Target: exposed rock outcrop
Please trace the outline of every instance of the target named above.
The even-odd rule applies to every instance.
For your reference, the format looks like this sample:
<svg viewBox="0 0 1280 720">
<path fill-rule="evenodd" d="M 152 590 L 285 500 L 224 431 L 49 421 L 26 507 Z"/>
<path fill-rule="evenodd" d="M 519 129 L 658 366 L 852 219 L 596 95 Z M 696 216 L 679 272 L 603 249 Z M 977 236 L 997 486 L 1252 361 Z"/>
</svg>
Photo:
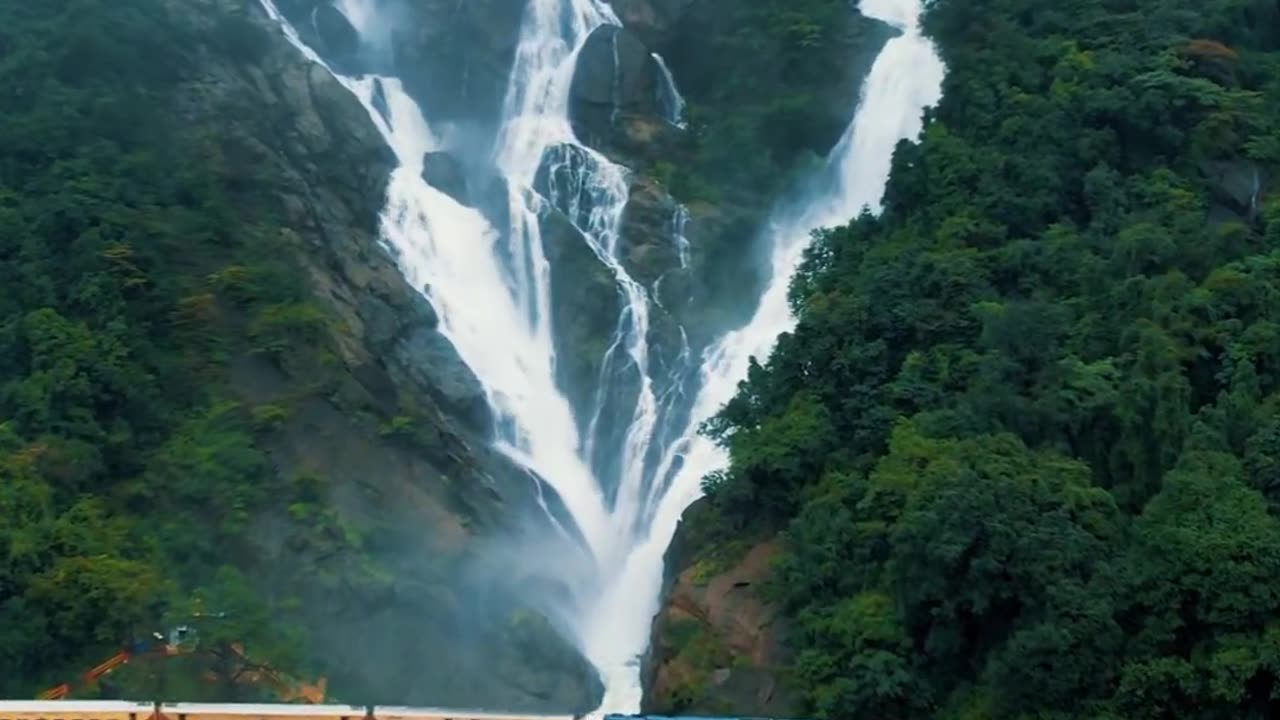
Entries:
<svg viewBox="0 0 1280 720">
<path fill-rule="evenodd" d="M 389 39 L 396 73 L 402 78 L 408 91 L 430 109 L 433 122 L 449 122 L 464 118 L 493 121 L 497 117 L 507 90 L 508 76 L 513 64 L 526 2 L 522 0 L 417 0 L 401 4 L 402 17 L 398 17 Z"/>
<path fill-rule="evenodd" d="M 1252 162 L 1244 160 L 1232 161 L 1204 162 L 1201 167 L 1201 171 L 1210 184 L 1214 199 L 1229 212 L 1239 217 L 1252 220 L 1258 213 L 1258 202 L 1270 185 L 1270 179 L 1266 170 Z"/>
<path fill-rule="evenodd" d="M 344 72 L 360 72 L 368 59 L 365 55 L 362 41 L 356 29 L 331 0 L 280 0 L 276 5 L 291 21 L 303 41 L 321 53 L 332 66 Z"/>
<path fill-rule="evenodd" d="M 617 152 L 625 156 L 653 155 L 662 145 L 671 143 L 678 132 L 663 119 L 661 71 L 646 45 L 629 29 L 606 25 L 594 30 L 582 48 L 571 86 L 570 103 L 570 118 L 576 133 L 583 142 L 598 149 Z"/>
<path fill-rule="evenodd" d="M 681 230 L 676 222 L 681 207 L 660 184 L 650 177 L 637 174 L 631 183 L 629 198 L 622 217 L 620 231 L 620 251 L 623 265 L 636 280 L 650 287 L 665 273 L 679 267 L 680 261 L 677 232 Z"/>
<path fill-rule="evenodd" d="M 707 103 L 721 91 L 725 76 L 736 71 L 744 60 L 766 58 L 775 77 L 760 77 L 752 89 L 764 98 L 794 90 L 780 73 L 784 59 L 775 55 L 780 49 L 766 46 L 743 46 L 738 38 L 750 12 L 759 13 L 759 6 L 749 3 L 725 3 L 718 0 L 618 0 L 626 14 L 658 20 L 648 24 L 642 23 L 650 50 L 661 53 L 679 81 L 682 91 L 693 101 Z M 828 31 L 829 41 L 807 52 L 822 67 L 820 92 L 811 94 L 802 141 L 814 152 L 822 156 L 838 141 L 856 106 L 863 81 L 881 47 L 899 32 L 883 22 L 864 17 L 851 8 L 837 17 L 838 25 Z M 743 53 L 753 53 L 759 58 L 744 58 Z"/>
<path fill-rule="evenodd" d="M 470 205 L 470 196 L 468 189 L 466 172 L 462 164 L 454 154 L 443 151 L 427 152 L 423 160 L 422 178 L 430 185 L 438 189 L 464 205 Z"/>
<path fill-rule="evenodd" d="M 665 714 L 716 714 L 740 716 L 797 717 L 799 699 L 786 686 L 781 670 L 789 661 L 785 647 L 786 629 L 775 608 L 761 597 L 761 585 L 768 579 L 776 542 L 760 542 L 732 561 L 722 563 L 706 555 L 707 549 L 680 537 L 668 553 L 668 567 L 675 567 L 663 605 L 654 621 L 653 638 L 644 676 L 646 691 L 642 711 Z M 697 515 L 701 506 L 695 505 L 685 515 Z"/>
</svg>

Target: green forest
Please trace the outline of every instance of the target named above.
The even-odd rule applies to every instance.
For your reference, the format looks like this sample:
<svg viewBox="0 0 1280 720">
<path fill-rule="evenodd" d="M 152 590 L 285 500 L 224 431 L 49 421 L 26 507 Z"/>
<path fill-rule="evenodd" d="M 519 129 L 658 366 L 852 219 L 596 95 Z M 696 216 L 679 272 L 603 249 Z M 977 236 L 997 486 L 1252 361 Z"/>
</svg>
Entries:
<svg viewBox="0 0 1280 720">
<path fill-rule="evenodd" d="M 174 96 L 196 43 L 225 43 L 252 56 L 256 28 L 235 24 L 200 30 L 173 17 L 159 0 L 110 1 L 0 2 L 0 277 L 0 545 L 0 697 L 21 698 L 72 679 L 134 642 L 177 625 L 194 626 L 210 648 L 243 642 L 256 660 L 285 661 L 298 647 L 284 613 L 263 604 L 244 578 L 253 565 L 243 534 L 253 514 L 302 490 L 283 486 L 255 439 L 271 424 L 272 408 L 246 408 L 226 388 L 226 362 L 240 353 L 268 353 L 284 344 L 302 348 L 321 331 L 298 271 L 270 246 L 276 220 L 253 198 L 263 179 L 227 168 L 215 143 L 195 136 L 182 120 Z M 199 686 L 180 692 L 189 698 L 246 694 Z"/>
<path fill-rule="evenodd" d="M 731 452 L 731 467 L 706 479 L 708 504 L 694 531 L 707 554 L 731 554 L 756 539 L 783 539 L 768 594 L 792 628 L 787 676 L 815 720 L 1130 720 L 1267 718 L 1280 715 L 1280 5 L 1268 0 L 932 0 L 925 24 L 949 67 L 943 98 L 918 142 L 899 144 L 883 211 L 818 234 L 790 296 L 799 320 L 706 430 Z M 25 698 L 77 676 L 136 640 L 190 624 L 214 654 L 170 672 L 145 667 L 116 676 L 131 696 L 242 699 L 269 696 L 231 683 L 231 646 L 243 643 L 251 658 L 307 676 L 306 638 L 285 592 L 269 599 L 257 590 L 250 527 L 264 512 L 286 519 L 292 543 L 351 542 L 333 522 L 317 478 L 280 476 L 263 447 L 289 409 L 249 403 L 229 385 L 229 365 L 247 356 L 320 367 L 329 359 L 329 320 L 278 240 L 281 224 L 266 178 L 224 156 L 216 135 L 185 121 L 177 91 L 200 44 L 253 61 L 262 50 L 261 29 L 241 22 L 193 25 L 164 0 L 0 2 L 0 535 L 0 697 Z M 726 66 L 733 48 L 764 48 L 692 97 L 693 140 L 686 166 L 664 168 L 664 178 L 685 201 L 733 188 L 775 192 L 812 148 L 805 135 L 829 133 L 808 107 L 831 58 L 810 50 L 830 44 L 836 0 L 768 1 L 743 9 L 743 32 L 720 40 Z"/>
<path fill-rule="evenodd" d="M 1280 714 L 1280 197 L 1280 7 L 1270 0 L 936 0 L 925 21 L 949 68 L 944 95 L 918 143 L 899 144 L 883 212 L 819 234 L 790 295 L 799 321 L 707 430 L 732 452 L 731 468 L 706 480 L 712 510 L 699 531 L 727 546 L 780 532 L 785 545 L 769 592 L 793 627 L 790 675 L 814 718 L 1060 719 L 1263 718 Z"/>
</svg>

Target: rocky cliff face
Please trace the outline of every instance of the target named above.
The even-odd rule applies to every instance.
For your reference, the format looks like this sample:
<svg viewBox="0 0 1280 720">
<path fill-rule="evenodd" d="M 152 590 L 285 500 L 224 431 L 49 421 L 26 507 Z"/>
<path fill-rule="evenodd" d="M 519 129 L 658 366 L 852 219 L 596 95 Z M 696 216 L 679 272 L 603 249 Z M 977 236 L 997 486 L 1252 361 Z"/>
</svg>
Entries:
<svg viewBox="0 0 1280 720">
<path fill-rule="evenodd" d="M 787 627 L 765 592 L 776 547 L 776 540 L 748 543 L 728 557 L 695 531 L 705 507 L 696 502 L 688 511 L 667 558 L 668 587 L 661 610 L 654 621 L 651 647 L 642 678 L 646 689 L 641 711 L 658 714 L 710 714 L 732 716 L 794 717 L 800 713 L 799 699 L 786 683 L 786 669 L 791 661 L 787 648 Z"/>
<path fill-rule="evenodd" d="M 222 46 L 195 47 L 183 101 L 187 124 L 215 139 L 225 158 L 265 178 L 245 191 L 279 213 L 276 241 L 303 266 L 332 331 L 321 342 L 274 357 L 247 355 L 233 361 L 234 387 L 249 405 L 286 409 L 268 440 L 278 471 L 321 486 L 335 513 L 315 520 L 341 543 L 300 542 L 290 522 L 264 516 L 254 530 L 261 549 L 256 578 L 281 599 L 296 600 L 316 632 L 310 649 L 342 700 L 557 710 L 593 708 L 601 689 L 593 671 L 521 597 L 513 574 L 490 568 L 482 539 L 505 533 L 531 503 L 532 482 L 488 447 L 488 409 L 478 381 L 439 332 L 430 306 L 407 284 L 378 238 L 377 223 L 392 159 L 362 108 L 333 78 L 290 46 L 252 0 L 171 0 L 178 11 L 211 23 L 236 16 L 257 30 L 259 48 L 251 59 Z M 659 356 L 672 351 L 682 325 L 694 351 L 750 311 L 759 265 L 753 239 L 784 184 L 758 184 L 732 163 L 759 160 L 790 168 L 802 152 L 825 153 L 848 121 L 871 58 L 891 33 L 842 6 L 841 24 L 819 54 L 830 68 L 801 112 L 812 125 L 801 143 L 773 148 L 741 146 L 729 165 L 708 170 L 718 125 L 674 123 L 655 51 L 667 58 L 682 89 L 705 116 L 758 115 L 781 75 L 748 89 L 719 87 L 716 80 L 744 58 L 731 42 L 755 16 L 710 0 L 612 0 L 624 27 L 600 27 L 584 47 L 573 82 L 571 120 L 581 140 L 629 168 L 630 195 L 619 237 L 623 267 L 662 301 L 650 338 Z M 394 21 L 358 31 L 328 0 L 279 0 L 301 37 L 341 71 L 395 73 L 448 137 L 446 148 L 425 158 L 424 179 L 505 228 L 506 188 L 487 163 L 527 0 L 397 0 L 383 5 Z M 648 707 L 786 711 L 791 702 L 778 677 L 784 634 L 755 590 L 767 568 L 770 547 L 763 545 L 726 568 L 673 558 L 674 587 L 656 623 Z M 620 308 L 615 280 L 563 213 L 548 208 L 540 220 L 552 274 L 575 282 L 556 282 L 553 300 L 562 385 L 578 408 L 586 406 Z"/>
<path fill-rule="evenodd" d="M 174 0 L 173 10 L 192 23 L 240 23 L 242 48 L 215 43 L 191 48 L 179 106 L 193 137 L 215 145 L 222 160 L 242 168 L 247 203 L 268 208 L 278 221 L 273 241 L 301 265 L 331 330 L 322 340 L 273 355 L 249 354 L 231 359 L 233 388 L 246 402 L 274 420 L 265 441 L 281 477 L 300 478 L 322 490 L 331 513 L 300 519 L 321 537 L 301 538 L 296 518 L 261 517 L 253 530 L 261 553 L 254 563 L 254 580 L 282 601 L 291 600 L 312 633 L 306 650 L 338 699 L 351 702 L 409 703 L 560 711 L 593 708 L 601 692 L 594 671 L 515 592 L 484 571 L 477 538 L 502 533 L 532 499 L 530 481 L 487 447 L 488 411 L 481 386 L 437 328 L 431 308 L 405 280 L 378 238 L 378 216 L 393 158 L 362 108 L 324 69 L 305 60 L 253 0 Z M 317 13 L 313 27 L 329 44 L 346 42 L 342 23 Z"/>
</svg>

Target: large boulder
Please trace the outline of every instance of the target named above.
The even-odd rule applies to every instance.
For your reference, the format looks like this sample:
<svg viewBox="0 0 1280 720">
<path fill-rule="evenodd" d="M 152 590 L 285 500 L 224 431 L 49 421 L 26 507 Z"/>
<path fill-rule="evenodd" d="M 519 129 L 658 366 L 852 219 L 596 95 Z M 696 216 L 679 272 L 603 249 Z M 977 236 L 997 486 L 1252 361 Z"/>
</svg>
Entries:
<svg viewBox="0 0 1280 720">
<path fill-rule="evenodd" d="M 517 47 L 526 0 L 417 0 L 402 4 L 402 14 L 392 31 L 391 42 L 396 74 L 403 80 L 406 90 L 426 108 L 433 123 L 446 123 L 469 119 L 493 124 L 500 113 Z"/>
<path fill-rule="evenodd" d="M 576 103 L 614 111 L 657 111 L 659 71 L 646 45 L 630 30 L 612 25 L 603 25 L 592 32 L 580 52 L 571 88 L 571 98 Z"/>
<path fill-rule="evenodd" d="M 1214 199 L 1220 205 L 1238 217 L 1252 219 L 1258 214 L 1258 202 L 1269 187 L 1269 177 L 1267 171 L 1251 161 L 1243 160 L 1231 161 L 1208 161 L 1201 163 L 1201 171 L 1207 180 Z"/>
<path fill-rule="evenodd" d="M 428 184 L 453 198 L 463 205 L 471 205 L 465 168 L 456 156 L 446 151 L 434 151 L 424 154 L 422 176 Z"/>
<path fill-rule="evenodd" d="M 604 183 L 610 168 L 605 166 L 606 161 L 598 154 L 572 144 L 560 143 L 548 147 L 544 152 L 534 179 L 533 187 L 541 196 L 548 199 L 554 207 L 567 215 L 571 221 L 580 227 L 589 227 L 595 211 L 605 209 L 605 204 L 625 201 L 625 186 L 620 183 Z"/>
<path fill-rule="evenodd" d="M 638 35 L 645 44 L 652 48 L 660 49 L 665 45 L 682 16 L 696 0 L 611 0 L 614 11 L 624 26 Z"/>
<path fill-rule="evenodd" d="M 625 154 L 634 155 L 636 150 L 653 144 L 670 133 L 663 103 L 663 74 L 647 46 L 631 30 L 605 24 L 593 31 L 582 48 L 575 69 L 570 92 L 570 119 L 576 133 L 585 143 L 603 151 L 619 149 Z"/>
<path fill-rule="evenodd" d="M 882 46 L 899 32 L 886 23 L 860 15 L 852 4 L 827 31 L 823 43 L 806 51 L 810 62 L 822 68 L 812 74 L 818 80 L 800 88 L 785 75 L 781 54 L 785 51 L 756 26 L 758 6 L 753 3 L 729 3 L 722 0 L 668 0 L 680 6 L 678 21 L 668 24 L 651 45 L 665 59 L 689 102 L 717 112 L 732 112 L 734 108 L 769 103 L 783 95 L 804 89 L 813 103 L 804 109 L 804 145 L 817 155 L 824 155 L 836 144 L 852 116 L 860 96 L 862 83 Z M 740 75 L 749 67 L 748 83 L 729 92 L 725 91 L 726 78 Z M 745 46 L 741 39 L 744 30 L 762 44 Z M 634 3 L 663 4 L 663 0 L 620 0 L 624 6 Z"/>
<path fill-rule="evenodd" d="M 319 41 L 319 49 L 332 65 L 336 63 L 340 70 L 345 66 L 355 66 L 361 50 L 361 39 L 356 29 L 344 14 L 334 6 L 321 4 L 312 12 L 310 19 L 310 24 Z"/>
</svg>

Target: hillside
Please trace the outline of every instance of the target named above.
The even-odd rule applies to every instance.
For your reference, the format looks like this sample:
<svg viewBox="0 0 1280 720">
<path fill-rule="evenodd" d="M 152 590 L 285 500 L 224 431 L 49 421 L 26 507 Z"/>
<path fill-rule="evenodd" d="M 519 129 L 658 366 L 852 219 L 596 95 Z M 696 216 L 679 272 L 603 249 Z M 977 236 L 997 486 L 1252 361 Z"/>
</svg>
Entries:
<svg viewBox="0 0 1280 720">
<path fill-rule="evenodd" d="M 303 681 L 327 677 L 332 698 L 466 704 L 481 696 L 510 708 L 591 707 L 599 690 L 593 672 L 541 616 L 507 593 L 477 602 L 494 585 L 475 565 L 476 536 L 500 533 L 533 500 L 527 482 L 487 448 L 485 406 L 479 384 L 435 329 L 437 319 L 377 241 L 377 220 L 390 167 L 389 153 L 360 106 L 334 79 L 291 47 L 256 2 L 140 0 L 133 2 L 0 2 L 0 80 L 4 86 L 0 168 L 0 483 L 0 696 L 22 698 L 76 677 L 126 646 L 184 624 L 195 629 L 206 652 L 180 661 L 135 663 L 111 675 L 117 694 L 240 700 L 274 697 L 270 687 L 232 684 L 226 647 L 242 642 L 252 662 L 267 663 Z M 454 646 L 448 666 L 437 662 L 440 646 Z M 223 681 L 200 680 L 211 667 Z M 77 687 L 77 697 L 104 691 Z"/>
<path fill-rule="evenodd" d="M 658 622 L 654 709 L 758 710 L 721 682 L 742 670 L 771 671 L 800 696 L 796 709 L 817 718 L 1261 718 L 1275 715 L 1280 509 L 1275 477 L 1280 403 L 1280 191 L 1280 16 L 1274 3 L 1249 0 L 1092 2 L 938 0 L 926 22 L 949 67 L 944 97 L 919 143 L 899 146 L 883 213 L 822 234 L 791 292 L 800 323 L 752 373 L 737 397 L 707 429 L 732 452 L 732 466 L 706 482 L 709 498 L 683 524 L 673 598 Z M 763 652 L 772 637 L 786 652 Z"/>
</svg>

